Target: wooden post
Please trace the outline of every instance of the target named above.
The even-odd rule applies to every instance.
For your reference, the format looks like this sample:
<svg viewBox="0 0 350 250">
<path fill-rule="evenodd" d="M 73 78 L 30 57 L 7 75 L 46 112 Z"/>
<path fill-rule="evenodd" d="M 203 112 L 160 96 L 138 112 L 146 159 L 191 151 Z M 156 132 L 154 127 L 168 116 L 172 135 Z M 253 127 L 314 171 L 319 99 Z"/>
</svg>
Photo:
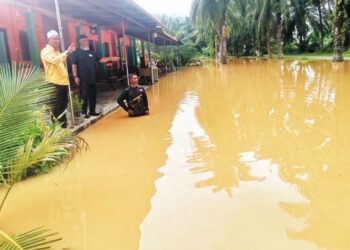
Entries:
<svg viewBox="0 0 350 250">
<path fill-rule="evenodd" d="M 142 54 L 143 60 L 143 64 L 145 64 L 145 51 L 144 42 L 145 41 L 141 40 L 141 44 Z"/>
<path fill-rule="evenodd" d="M 149 32 L 148 31 L 148 35 L 149 43 L 148 41 L 149 57 L 150 64 L 151 76 L 151 83 L 153 84 L 155 83 L 154 78 L 152 61 L 151 46 L 151 38 L 150 40 L 151 33 Z M 152 37 L 153 42 L 154 44 L 154 40 L 153 35 L 152 33 Z"/>
<path fill-rule="evenodd" d="M 166 49 L 165 40 L 163 37 L 163 44 L 164 56 L 165 70 L 166 70 L 165 72 L 167 75 L 167 60 Z"/>
<path fill-rule="evenodd" d="M 128 60 L 128 57 L 126 49 L 126 41 L 125 28 L 124 19 L 122 19 L 122 24 L 123 40 L 123 44 L 124 52 L 126 60 L 126 66 L 127 80 L 128 86 L 130 85 L 129 78 Z"/>
<path fill-rule="evenodd" d="M 170 51 L 171 59 L 171 69 L 173 72 L 174 66 L 173 53 L 173 49 L 172 42 L 170 42 L 170 49 L 171 53 Z"/>
<path fill-rule="evenodd" d="M 58 0 L 55 0 L 55 4 L 56 14 L 58 26 L 59 31 L 60 35 L 61 45 L 62 52 L 65 51 L 64 39 L 63 34 L 63 30 L 62 25 L 60 12 Z M 72 95 L 70 83 L 68 80 L 68 87 L 69 97 L 71 116 L 71 123 L 73 127 L 74 125 L 74 113 L 73 106 Z M 67 77 L 69 79 L 67 67 L 66 63 L 65 65 Z"/>
<path fill-rule="evenodd" d="M 120 65 L 120 70 L 122 71 L 124 70 L 123 65 L 123 46 L 121 40 L 122 39 L 118 37 L 118 43 L 119 57 L 120 57 L 119 61 Z"/>
<path fill-rule="evenodd" d="M 137 43 L 136 39 L 133 39 L 133 47 L 134 61 L 134 66 L 137 67 L 137 60 L 138 62 L 137 58 L 138 60 L 137 49 Z"/>
<path fill-rule="evenodd" d="M 148 58 L 151 64 L 151 41 L 150 37 L 151 35 L 149 31 L 148 34 Z"/>
<path fill-rule="evenodd" d="M 181 68 L 181 58 L 180 51 L 180 47 L 181 46 L 177 45 L 177 49 L 178 61 L 178 67 Z"/>
<path fill-rule="evenodd" d="M 81 28 L 79 24 L 75 27 L 76 37 L 77 38 L 76 41 L 78 47 L 79 45 L 79 38 L 78 38 L 81 33 Z"/>
<path fill-rule="evenodd" d="M 131 62 L 132 66 L 135 66 L 136 65 L 135 58 L 135 52 L 134 47 L 136 46 L 135 43 L 135 39 L 130 39 L 130 46 L 131 58 Z"/>
</svg>

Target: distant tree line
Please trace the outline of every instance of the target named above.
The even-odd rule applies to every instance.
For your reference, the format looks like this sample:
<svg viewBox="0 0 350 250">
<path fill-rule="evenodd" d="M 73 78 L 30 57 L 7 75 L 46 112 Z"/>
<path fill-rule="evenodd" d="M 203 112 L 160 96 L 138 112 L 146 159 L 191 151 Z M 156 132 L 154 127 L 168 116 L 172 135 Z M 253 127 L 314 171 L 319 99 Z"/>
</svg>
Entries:
<svg viewBox="0 0 350 250">
<path fill-rule="evenodd" d="M 185 45 L 182 47 L 181 57 L 213 56 L 217 51 L 221 63 L 226 63 L 226 55 L 239 56 L 261 56 L 266 55 L 270 58 L 275 54 L 279 59 L 285 54 L 291 54 L 321 52 L 334 52 L 333 61 L 343 61 L 342 52 L 350 47 L 350 24 L 349 20 L 350 10 L 350 0 L 192 0 L 191 16 L 183 18 L 179 17 L 159 16 L 160 21 L 165 25 L 170 33 L 183 41 Z"/>
</svg>

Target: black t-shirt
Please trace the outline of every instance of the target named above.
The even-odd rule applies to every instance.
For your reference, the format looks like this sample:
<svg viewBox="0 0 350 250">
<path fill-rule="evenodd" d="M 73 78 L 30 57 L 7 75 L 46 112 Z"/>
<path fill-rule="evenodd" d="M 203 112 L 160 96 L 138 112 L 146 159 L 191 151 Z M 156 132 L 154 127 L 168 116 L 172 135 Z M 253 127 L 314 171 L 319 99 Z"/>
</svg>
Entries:
<svg viewBox="0 0 350 250">
<path fill-rule="evenodd" d="M 96 65 L 99 60 L 100 60 L 93 51 L 89 50 L 83 50 L 79 48 L 72 54 L 71 62 L 72 60 L 72 64 L 76 64 L 78 69 L 78 76 L 81 82 L 85 83 L 94 84 L 96 80 Z"/>
<path fill-rule="evenodd" d="M 139 86 L 135 87 L 130 87 L 123 92 L 119 97 L 118 99 L 118 103 L 126 112 L 130 109 L 134 112 L 136 116 L 139 115 L 143 115 L 147 110 L 148 112 L 148 101 L 146 93 L 144 88 Z"/>
</svg>

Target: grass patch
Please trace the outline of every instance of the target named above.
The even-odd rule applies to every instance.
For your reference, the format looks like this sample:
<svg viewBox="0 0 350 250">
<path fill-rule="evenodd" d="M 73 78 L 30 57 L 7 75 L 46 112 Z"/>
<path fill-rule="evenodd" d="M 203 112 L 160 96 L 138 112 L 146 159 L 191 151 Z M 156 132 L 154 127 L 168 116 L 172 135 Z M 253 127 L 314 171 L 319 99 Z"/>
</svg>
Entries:
<svg viewBox="0 0 350 250">
<path fill-rule="evenodd" d="M 313 53 L 307 53 L 291 55 L 285 55 L 285 58 L 299 59 L 300 60 L 307 58 L 305 59 L 313 59 L 313 57 L 325 57 L 320 59 L 332 59 L 333 57 L 333 52 L 315 52 Z M 347 59 L 350 59 L 350 50 L 346 50 L 348 51 L 343 52 L 343 57 Z"/>
</svg>

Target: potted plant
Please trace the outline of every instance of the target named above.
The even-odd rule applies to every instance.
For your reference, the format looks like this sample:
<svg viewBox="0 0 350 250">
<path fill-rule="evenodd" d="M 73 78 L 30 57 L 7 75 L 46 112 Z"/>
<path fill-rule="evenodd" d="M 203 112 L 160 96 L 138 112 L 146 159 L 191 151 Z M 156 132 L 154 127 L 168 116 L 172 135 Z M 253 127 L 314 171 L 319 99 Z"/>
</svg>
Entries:
<svg viewBox="0 0 350 250">
<path fill-rule="evenodd" d="M 74 125 L 78 125 L 82 123 L 84 121 L 84 117 L 82 115 L 82 101 L 77 94 L 73 94 L 72 97 L 73 112 L 74 116 Z"/>
</svg>

